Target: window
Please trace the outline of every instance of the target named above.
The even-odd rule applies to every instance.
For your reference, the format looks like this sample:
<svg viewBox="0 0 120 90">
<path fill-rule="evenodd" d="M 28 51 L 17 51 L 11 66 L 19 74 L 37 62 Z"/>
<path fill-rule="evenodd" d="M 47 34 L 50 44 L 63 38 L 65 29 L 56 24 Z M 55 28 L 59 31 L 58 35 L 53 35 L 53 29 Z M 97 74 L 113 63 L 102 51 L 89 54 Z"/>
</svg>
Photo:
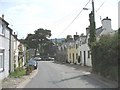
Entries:
<svg viewBox="0 0 120 90">
<path fill-rule="evenodd" d="M 70 55 L 69 53 L 70 57 L 69 58 L 71 59 L 71 52 Z"/>
<path fill-rule="evenodd" d="M 0 50 L 0 72 L 3 71 L 4 67 L 4 51 L 2 50 Z"/>
<path fill-rule="evenodd" d="M 78 59 L 78 54 L 76 52 L 76 59 Z"/>
<path fill-rule="evenodd" d="M 3 23 L 0 25 L 0 33 L 1 35 L 5 35 L 5 27 Z"/>
<path fill-rule="evenodd" d="M 88 51 L 88 58 L 90 58 L 90 51 Z"/>
<path fill-rule="evenodd" d="M 2 23 L 2 34 L 5 34 L 5 27 Z"/>
</svg>

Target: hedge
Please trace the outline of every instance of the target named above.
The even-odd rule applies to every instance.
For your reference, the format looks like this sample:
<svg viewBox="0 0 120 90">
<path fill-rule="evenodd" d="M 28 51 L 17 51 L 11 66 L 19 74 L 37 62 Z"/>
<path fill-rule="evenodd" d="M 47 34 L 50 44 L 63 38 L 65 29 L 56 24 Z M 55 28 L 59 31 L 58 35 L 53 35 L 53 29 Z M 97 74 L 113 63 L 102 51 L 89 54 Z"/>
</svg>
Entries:
<svg viewBox="0 0 120 90">
<path fill-rule="evenodd" d="M 120 45 L 118 42 L 118 36 L 117 32 L 114 36 L 106 35 L 100 37 L 100 40 L 93 43 L 91 48 L 92 60 L 93 72 L 101 75 L 107 78 L 114 80 L 118 80 L 118 55 L 119 57 L 118 52 Z"/>
</svg>

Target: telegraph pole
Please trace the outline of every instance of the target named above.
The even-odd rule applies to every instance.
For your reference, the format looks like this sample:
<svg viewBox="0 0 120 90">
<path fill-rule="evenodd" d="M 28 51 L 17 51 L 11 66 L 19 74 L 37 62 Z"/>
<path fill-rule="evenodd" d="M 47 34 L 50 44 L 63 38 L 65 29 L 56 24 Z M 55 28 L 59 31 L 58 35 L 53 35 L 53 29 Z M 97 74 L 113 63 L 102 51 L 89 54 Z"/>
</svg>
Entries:
<svg viewBox="0 0 120 90">
<path fill-rule="evenodd" d="M 95 15 L 94 4 L 94 0 L 92 0 L 92 6 L 93 18 L 93 22 L 94 26 L 93 26 L 95 30 L 96 28 L 95 19 Z"/>
<path fill-rule="evenodd" d="M 96 38 L 96 34 L 95 36 L 96 32 L 96 27 L 95 22 L 95 18 L 94 5 L 94 0 L 92 0 L 92 10 L 90 14 L 89 15 L 90 26 L 89 30 L 90 28 L 90 37 L 89 44 L 91 48 L 91 43 L 94 42 L 95 42 Z"/>
</svg>

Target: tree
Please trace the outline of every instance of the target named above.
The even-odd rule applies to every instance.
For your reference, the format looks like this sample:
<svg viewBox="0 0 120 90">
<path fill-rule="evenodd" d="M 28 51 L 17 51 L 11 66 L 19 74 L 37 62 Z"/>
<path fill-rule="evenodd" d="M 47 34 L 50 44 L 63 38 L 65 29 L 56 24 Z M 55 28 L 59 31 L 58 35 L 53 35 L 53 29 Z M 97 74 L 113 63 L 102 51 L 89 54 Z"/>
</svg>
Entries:
<svg viewBox="0 0 120 90">
<path fill-rule="evenodd" d="M 36 30 L 35 29 L 34 34 L 28 34 L 24 42 L 25 43 L 27 44 L 29 50 L 29 48 L 35 49 L 35 56 L 37 52 L 37 50 L 42 51 L 38 53 L 44 53 L 45 46 L 51 41 L 48 39 L 51 35 L 51 31 L 46 29 L 41 28 Z"/>
<path fill-rule="evenodd" d="M 51 31 L 46 29 L 45 30 L 42 28 L 40 28 L 36 30 L 33 32 L 41 38 L 45 38 L 43 39 L 48 38 L 51 36 Z"/>
<path fill-rule="evenodd" d="M 25 40 L 25 44 L 26 43 L 28 47 L 26 48 L 30 49 L 28 48 L 36 49 L 38 46 L 38 42 L 36 40 L 35 34 L 28 34 Z"/>
</svg>

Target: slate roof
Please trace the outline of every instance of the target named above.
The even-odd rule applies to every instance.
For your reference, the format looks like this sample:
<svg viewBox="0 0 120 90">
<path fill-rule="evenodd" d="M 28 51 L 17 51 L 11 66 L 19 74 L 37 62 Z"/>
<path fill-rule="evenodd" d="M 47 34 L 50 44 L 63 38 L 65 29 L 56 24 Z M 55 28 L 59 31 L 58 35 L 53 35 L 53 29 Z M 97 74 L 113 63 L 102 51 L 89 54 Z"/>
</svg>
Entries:
<svg viewBox="0 0 120 90">
<path fill-rule="evenodd" d="M 102 27 L 102 26 L 96 29 L 96 36 L 98 37 L 104 29 Z"/>
</svg>

